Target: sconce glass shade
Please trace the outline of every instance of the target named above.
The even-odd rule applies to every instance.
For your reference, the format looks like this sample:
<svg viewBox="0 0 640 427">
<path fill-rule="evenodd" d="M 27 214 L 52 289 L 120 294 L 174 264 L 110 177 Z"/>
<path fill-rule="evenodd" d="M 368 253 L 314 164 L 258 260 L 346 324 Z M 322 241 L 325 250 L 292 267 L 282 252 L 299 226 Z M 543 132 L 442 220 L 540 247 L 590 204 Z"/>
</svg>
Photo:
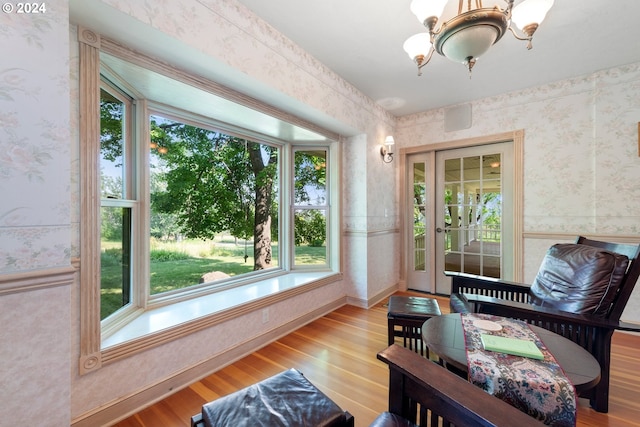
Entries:
<svg viewBox="0 0 640 427">
<path fill-rule="evenodd" d="M 432 17 L 440 18 L 443 12 L 446 5 L 449 0 L 413 0 L 410 5 L 410 9 L 413 14 L 417 17 L 420 23 L 424 23 L 427 18 Z"/>
<path fill-rule="evenodd" d="M 380 148 L 380 153 L 384 162 L 386 163 L 390 163 L 393 159 L 393 151 L 392 149 L 394 144 L 395 144 L 393 136 L 387 136 L 385 139 L 384 143 Z"/>
<path fill-rule="evenodd" d="M 387 136 L 385 139 L 384 146 L 385 144 L 386 148 L 388 154 L 392 154 L 393 150 L 393 146 L 395 143 L 393 136 Z"/>
<path fill-rule="evenodd" d="M 528 25 L 535 24 L 540 24 L 545 18 L 547 13 L 554 4 L 554 0 L 527 0 L 514 7 L 511 18 L 518 28 L 523 29 Z"/>
<path fill-rule="evenodd" d="M 417 57 L 422 56 L 427 56 L 432 46 L 429 33 L 418 33 L 408 38 L 403 44 L 403 48 L 407 53 L 411 60 L 413 60 Z"/>
</svg>

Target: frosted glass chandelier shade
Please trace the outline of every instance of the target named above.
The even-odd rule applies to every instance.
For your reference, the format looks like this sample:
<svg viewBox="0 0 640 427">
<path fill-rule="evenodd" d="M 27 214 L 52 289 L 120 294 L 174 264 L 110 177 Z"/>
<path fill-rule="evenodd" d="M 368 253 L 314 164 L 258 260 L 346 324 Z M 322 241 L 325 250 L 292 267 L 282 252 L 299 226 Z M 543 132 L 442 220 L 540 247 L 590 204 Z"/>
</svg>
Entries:
<svg viewBox="0 0 640 427">
<path fill-rule="evenodd" d="M 405 41 L 403 47 L 404 49 L 412 60 L 417 57 L 422 56 L 426 56 L 429 52 L 431 50 L 432 46 L 430 39 L 430 35 L 427 33 L 419 33 L 412 36 Z"/>
<path fill-rule="evenodd" d="M 477 25 L 452 34 L 442 45 L 441 49 L 444 56 L 455 62 L 466 63 L 472 59 L 479 58 L 490 49 L 500 35 L 494 27 L 486 25 Z"/>
<path fill-rule="evenodd" d="M 413 0 L 410 5 L 410 9 L 413 14 L 417 17 L 420 23 L 423 23 L 427 18 L 432 17 L 440 18 L 443 12 L 445 7 L 449 0 Z"/>
<path fill-rule="evenodd" d="M 545 18 L 547 13 L 554 4 L 554 0 L 528 0 L 521 3 L 514 7 L 512 13 L 512 22 L 516 24 L 516 26 L 522 30 L 528 25 L 534 24 L 539 25 Z"/>
</svg>

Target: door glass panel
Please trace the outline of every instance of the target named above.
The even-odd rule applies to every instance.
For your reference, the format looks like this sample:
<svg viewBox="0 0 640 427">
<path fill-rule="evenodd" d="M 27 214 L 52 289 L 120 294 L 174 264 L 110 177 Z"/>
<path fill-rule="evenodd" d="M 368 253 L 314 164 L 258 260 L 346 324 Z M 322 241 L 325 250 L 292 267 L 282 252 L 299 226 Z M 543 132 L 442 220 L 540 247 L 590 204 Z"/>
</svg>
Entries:
<svg viewBox="0 0 640 427">
<path fill-rule="evenodd" d="M 457 158 L 449 159 L 445 160 L 445 182 L 455 182 L 460 181 L 461 167 L 460 168 L 461 160 L 462 159 Z"/>
<path fill-rule="evenodd" d="M 494 277 L 501 277 L 501 265 L 500 261 L 501 251 L 502 200 L 501 185 L 501 161 L 500 154 L 465 157 L 445 160 L 444 204 L 445 210 L 445 231 L 444 236 L 445 270 Z"/>
<path fill-rule="evenodd" d="M 421 162 L 413 164 L 413 196 L 414 204 L 413 208 L 414 214 L 413 237 L 414 267 L 414 271 L 426 271 L 426 243 L 425 239 L 426 227 L 426 192 L 425 169 L 425 164 Z"/>
<path fill-rule="evenodd" d="M 463 178 L 465 181 L 478 180 L 480 179 L 480 160 L 481 156 L 475 156 L 471 157 L 467 157 L 462 159 L 463 167 Z"/>
</svg>

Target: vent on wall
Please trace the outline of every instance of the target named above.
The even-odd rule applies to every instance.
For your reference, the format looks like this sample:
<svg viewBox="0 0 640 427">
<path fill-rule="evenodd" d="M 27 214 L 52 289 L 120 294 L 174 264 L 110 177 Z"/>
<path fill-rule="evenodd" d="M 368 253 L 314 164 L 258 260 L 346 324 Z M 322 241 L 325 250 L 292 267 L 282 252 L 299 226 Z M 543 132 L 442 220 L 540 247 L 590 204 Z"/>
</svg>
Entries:
<svg viewBox="0 0 640 427">
<path fill-rule="evenodd" d="M 472 113 L 471 104 L 464 104 L 446 109 L 444 110 L 444 128 L 445 132 L 449 132 L 467 129 L 471 127 L 472 121 Z"/>
</svg>

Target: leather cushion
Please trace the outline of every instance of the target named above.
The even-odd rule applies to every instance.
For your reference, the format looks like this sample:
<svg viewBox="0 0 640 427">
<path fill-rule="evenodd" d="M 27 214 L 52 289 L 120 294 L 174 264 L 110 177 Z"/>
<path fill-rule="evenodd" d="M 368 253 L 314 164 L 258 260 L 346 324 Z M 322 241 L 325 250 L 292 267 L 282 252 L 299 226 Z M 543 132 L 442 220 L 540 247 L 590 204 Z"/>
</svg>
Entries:
<svg viewBox="0 0 640 427">
<path fill-rule="evenodd" d="M 382 412 L 368 427 L 417 427 L 415 424 L 398 415 L 388 412 Z"/>
<path fill-rule="evenodd" d="M 394 296 L 389 297 L 388 312 L 388 317 L 395 317 L 408 319 L 425 320 L 431 317 L 442 315 L 437 300 L 432 298 L 418 297 Z"/>
<path fill-rule="evenodd" d="M 346 414 L 341 408 L 313 385 L 298 370 L 290 369 L 260 382 L 218 399 L 203 406 L 202 413 L 203 420 L 206 427 L 271 427 L 324 426 L 328 427 L 345 425 L 346 419 Z"/>
<path fill-rule="evenodd" d="M 578 244 L 556 244 L 547 251 L 531 289 L 532 303 L 540 306 L 551 307 L 563 311 L 581 314 L 590 314 L 603 317 L 607 315 L 620 283 L 623 278 L 627 268 L 628 260 L 626 256 L 590 246 Z"/>
</svg>

